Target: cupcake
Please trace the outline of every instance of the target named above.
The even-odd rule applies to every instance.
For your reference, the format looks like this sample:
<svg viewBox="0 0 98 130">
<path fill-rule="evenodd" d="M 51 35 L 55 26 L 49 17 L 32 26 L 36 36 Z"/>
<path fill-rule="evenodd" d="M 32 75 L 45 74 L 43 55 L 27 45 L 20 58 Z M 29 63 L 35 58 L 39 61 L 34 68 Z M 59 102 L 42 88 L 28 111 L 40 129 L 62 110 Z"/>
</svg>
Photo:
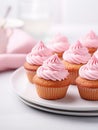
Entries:
<svg viewBox="0 0 98 130">
<path fill-rule="evenodd" d="M 58 54 L 59 58 L 62 58 L 62 53 L 63 55 L 64 51 L 68 50 L 69 46 L 69 44 L 68 39 L 64 36 L 60 34 L 56 35 L 56 36 L 48 45 L 48 46 L 52 51 L 54 53 Z"/>
<path fill-rule="evenodd" d="M 45 60 L 52 55 L 52 52 L 46 47 L 42 41 L 39 42 L 39 43 L 35 45 L 31 52 L 27 54 L 26 58 L 26 62 L 24 63 L 24 67 L 26 71 L 27 75 L 28 78 L 31 83 L 32 81 L 32 79 L 35 74 L 36 74 L 36 70 L 37 70 L 39 66 L 41 66 L 44 60 Z"/>
<path fill-rule="evenodd" d="M 98 36 L 92 31 L 90 32 L 83 38 L 81 40 L 82 45 L 88 48 L 89 52 L 91 55 L 97 50 L 98 46 Z"/>
<path fill-rule="evenodd" d="M 82 66 L 79 70 L 79 76 L 76 80 L 76 82 L 81 98 L 88 100 L 98 100 L 98 55 L 96 56 L 97 55 L 93 55 L 91 59 L 89 60 L 87 64 Z"/>
<path fill-rule="evenodd" d="M 83 47 L 81 43 L 79 42 L 81 41 L 77 41 L 74 45 L 73 43 L 68 50 L 64 52 L 63 57 L 63 62 L 65 66 L 65 68 L 69 71 L 71 80 L 71 84 L 75 85 L 77 83 L 75 81 L 78 76 L 78 71 L 80 67 L 88 62 L 88 61 L 91 57 L 92 56 L 88 53 L 88 49 L 85 47 Z"/>
<path fill-rule="evenodd" d="M 70 83 L 70 78 L 68 76 L 69 74 L 67 70 L 65 70 L 65 68 L 61 61 L 58 57 L 57 54 L 55 54 L 49 58 L 45 61 L 43 62 L 42 66 L 39 67 L 36 74 L 33 79 L 33 81 L 35 84 L 37 92 L 39 96 L 40 97 L 46 99 L 53 100 L 63 98 L 66 94 L 68 87 Z"/>
</svg>

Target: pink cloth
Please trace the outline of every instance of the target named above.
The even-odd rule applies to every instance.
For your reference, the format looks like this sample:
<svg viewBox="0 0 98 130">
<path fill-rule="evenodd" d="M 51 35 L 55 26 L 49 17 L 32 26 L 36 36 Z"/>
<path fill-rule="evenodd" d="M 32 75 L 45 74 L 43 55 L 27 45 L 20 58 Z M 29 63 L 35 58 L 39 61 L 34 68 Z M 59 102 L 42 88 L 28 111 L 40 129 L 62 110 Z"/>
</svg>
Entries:
<svg viewBox="0 0 98 130">
<path fill-rule="evenodd" d="M 5 33 L 1 33 L 4 31 L 1 32 L 1 28 L 0 30 L 1 34 L 0 33 L 0 38 L 1 36 L 4 37 L 4 39 L 6 38 L 7 40 L 4 40 L 0 41 L 0 44 L 1 50 L 5 50 L 1 52 L 0 55 L 0 72 L 3 71 L 11 69 L 15 69 L 23 65 L 25 61 L 26 54 L 30 52 L 36 43 L 36 41 L 31 37 L 33 36 L 31 36 L 22 30 L 18 29 L 15 29 L 13 30 L 11 35 L 9 39 L 8 38 L 7 36 L 5 37 Z M 7 42 L 3 44 L 6 44 L 6 46 L 2 46 L 2 45 L 4 41 L 5 41 Z"/>
<path fill-rule="evenodd" d="M 21 66 L 22 66 L 25 61 L 26 54 L 1 54 L 0 57 L 0 71 L 3 71 L 11 69 L 15 69 Z"/>
</svg>

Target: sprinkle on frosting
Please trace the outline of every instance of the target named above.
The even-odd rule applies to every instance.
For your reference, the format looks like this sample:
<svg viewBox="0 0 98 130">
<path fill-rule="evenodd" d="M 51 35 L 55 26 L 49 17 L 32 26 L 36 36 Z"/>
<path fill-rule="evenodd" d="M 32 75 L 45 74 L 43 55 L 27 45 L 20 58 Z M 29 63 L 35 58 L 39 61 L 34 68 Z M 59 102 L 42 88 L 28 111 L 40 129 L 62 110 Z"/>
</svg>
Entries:
<svg viewBox="0 0 98 130">
<path fill-rule="evenodd" d="M 98 36 L 92 31 L 90 31 L 85 37 L 81 39 L 81 44 L 82 42 L 83 46 L 90 48 L 92 47 L 97 48 L 98 48 Z"/>
<path fill-rule="evenodd" d="M 90 80 L 98 80 L 98 52 L 96 57 L 96 55 L 93 55 L 91 59 L 89 60 L 87 64 L 82 66 L 79 70 L 79 73 L 80 77 Z"/>
<path fill-rule="evenodd" d="M 69 49 L 68 50 L 64 52 L 63 57 L 64 60 L 70 62 L 71 63 L 80 64 L 84 64 L 88 62 L 88 61 L 91 57 L 91 55 L 89 53 L 87 48 L 82 46 L 82 45 L 79 40 L 78 42 L 77 40 L 76 44 L 71 45 Z"/>
<path fill-rule="evenodd" d="M 69 46 L 69 44 L 68 39 L 64 36 L 60 34 L 56 35 L 56 36 L 48 45 L 49 48 L 54 52 L 59 52 L 57 53 L 64 52 L 66 50 L 68 50 Z"/>
<path fill-rule="evenodd" d="M 61 61 L 56 54 L 50 57 L 45 61 L 44 60 L 43 65 L 38 68 L 37 73 L 38 77 L 48 80 L 51 80 L 56 81 L 56 80 L 60 81 L 66 79 L 69 74 L 67 69 L 66 71 L 65 68 Z"/>
<path fill-rule="evenodd" d="M 26 61 L 30 64 L 38 65 L 42 65 L 43 61 L 47 59 L 48 57 L 52 55 L 52 54 L 51 50 L 46 47 L 42 41 L 41 41 L 36 45 L 35 45 L 31 52 L 26 56 Z"/>
</svg>

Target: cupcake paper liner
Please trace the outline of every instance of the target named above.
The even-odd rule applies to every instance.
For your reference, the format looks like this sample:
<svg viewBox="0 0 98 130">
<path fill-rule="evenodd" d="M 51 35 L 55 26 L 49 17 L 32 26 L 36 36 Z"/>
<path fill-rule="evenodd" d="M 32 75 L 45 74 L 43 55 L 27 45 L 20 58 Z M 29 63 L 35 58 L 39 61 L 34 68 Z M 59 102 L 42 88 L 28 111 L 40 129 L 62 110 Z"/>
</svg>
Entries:
<svg viewBox="0 0 98 130">
<path fill-rule="evenodd" d="M 88 100 L 98 100 L 98 89 L 96 88 L 90 88 L 79 86 L 78 87 L 78 88 L 81 98 Z"/>
<path fill-rule="evenodd" d="M 40 97 L 46 99 L 53 100 L 63 98 L 66 94 L 68 87 L 68 86 L 57 88 L 56 87 L 54 88 L 51 87 L 51 88 L 41 86 L 37 85 L 36 84 L 36 89 L 39 96 Z"/>
</svg>

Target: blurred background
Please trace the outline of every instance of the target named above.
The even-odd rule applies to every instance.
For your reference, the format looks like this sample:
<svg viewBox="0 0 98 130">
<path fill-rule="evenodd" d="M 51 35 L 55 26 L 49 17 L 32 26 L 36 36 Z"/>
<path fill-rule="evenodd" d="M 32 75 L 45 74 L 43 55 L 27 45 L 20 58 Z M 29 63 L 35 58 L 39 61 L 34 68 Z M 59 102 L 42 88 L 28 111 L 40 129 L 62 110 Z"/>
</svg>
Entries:
<svg viewBox="0 0 98 130">
<path fill-rule="evenodd" d="M 42 38 L 53 35 L 56 33 L 60 32 L 65 34 L 71 37 L 72 38 L 77 36 L 78 37 L 91 30 L 98 32 L 98 0 L 6 0 L 0 0 L 0 17 L 3 18 L 6 10 L 8 6 L 11 6 L 11 11 L 8 17 L 8 19 L 13 19 L 17 18 L 18 19 L 23 20 L 25 27 L 24 25 L 24 29 L 30 33 L 32 33 L 33 36 L 39 39 Z"/>
</svg>

